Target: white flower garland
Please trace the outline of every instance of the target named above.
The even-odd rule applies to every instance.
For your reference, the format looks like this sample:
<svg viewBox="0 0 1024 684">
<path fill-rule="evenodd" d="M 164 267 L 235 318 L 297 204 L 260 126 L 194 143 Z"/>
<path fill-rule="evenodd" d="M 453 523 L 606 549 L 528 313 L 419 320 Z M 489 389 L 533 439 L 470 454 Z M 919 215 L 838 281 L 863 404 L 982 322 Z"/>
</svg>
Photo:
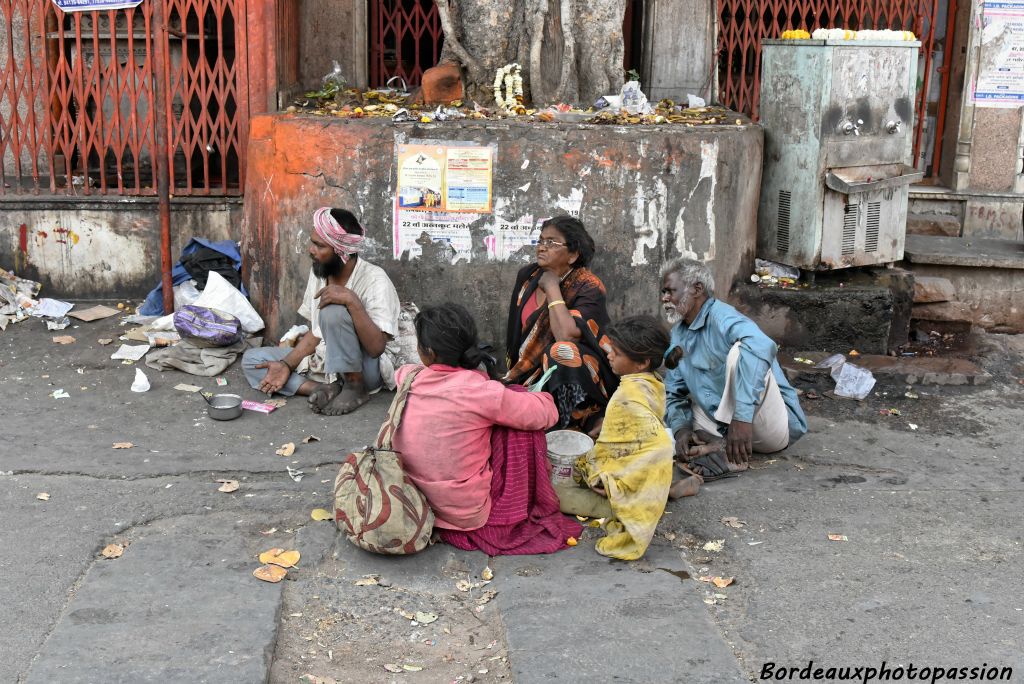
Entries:
<svg viewBox="0 0 1024 684">
<path fill-rule="evenodd" d="M 510 63 L 497 70 L 493 87 L 495 100 L 499 108 L 510 114 L 517 113 L 515 108 L 522 105 L 523 89 L 523 82 L 521 74 L 521 66 L 517 63 Z"/>
</svg>

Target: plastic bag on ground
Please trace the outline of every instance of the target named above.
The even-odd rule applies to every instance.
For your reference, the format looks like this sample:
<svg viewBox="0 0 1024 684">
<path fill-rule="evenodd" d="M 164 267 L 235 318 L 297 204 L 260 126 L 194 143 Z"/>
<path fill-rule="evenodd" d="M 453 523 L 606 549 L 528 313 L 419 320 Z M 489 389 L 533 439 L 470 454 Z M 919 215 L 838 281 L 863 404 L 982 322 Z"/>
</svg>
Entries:
<svg viewBox="0 0 1024 684">
<path fill-rule="evenodd" d="M 200 295 L 200 291 L 197 289 L 195 280 L 189 280 L 173 287 L 174 297 L 174 309 L 177 311 L 188 305 L 193 304 Z"/>
<path fill-rule="evenodd" d="M 142 393 L 148 391 L 151 387 L 147 377 L 141 369 L 136 369 L 135 378 L 131 386 L 131 392 Z"/>
<path fill-rule="evenodd" d="M 869 394 L 877 381 L 869 370 L 848 362 L 843 354 L 835 354 L 816 364 L 815 368 L 829 368 L 831 376 L 836 383 L 835 395 L 840 397 L 861 400 Z"/>
<path fill-rule="evenodd" d="M 768 260 L 757 258 L 755 261 L 755 273 L 761 276 L 773 276 L 777 278 L 790 278 L 798 281 L 800 277 L 800 269 Z"/>
</svg>

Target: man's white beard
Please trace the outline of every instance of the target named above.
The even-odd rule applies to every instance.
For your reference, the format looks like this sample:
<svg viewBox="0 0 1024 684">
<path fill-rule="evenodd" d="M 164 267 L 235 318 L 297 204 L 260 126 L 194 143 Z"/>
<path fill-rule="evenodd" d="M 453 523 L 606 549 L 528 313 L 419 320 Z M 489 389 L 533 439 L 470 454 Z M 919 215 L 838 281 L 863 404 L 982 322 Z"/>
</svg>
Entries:
<svg viewBox="0 0 1024 684">
<path fill-rule="evenodd" d="M 663 307 L 664 316 L 669 325 L 673 326 L 682 320 L 682 316 L 674 306 L 670 304 L 665 304 Z"/>
</svg>

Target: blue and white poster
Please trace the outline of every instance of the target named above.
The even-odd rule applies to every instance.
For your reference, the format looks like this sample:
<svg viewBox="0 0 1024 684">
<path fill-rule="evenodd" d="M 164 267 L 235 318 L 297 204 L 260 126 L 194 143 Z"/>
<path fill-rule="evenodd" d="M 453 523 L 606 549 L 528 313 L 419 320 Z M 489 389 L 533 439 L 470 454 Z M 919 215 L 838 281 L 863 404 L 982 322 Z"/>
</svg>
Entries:
<svg viewBox="0 0 1024 684">
<path fill-rule="evenodd" d="M 980 55 L 977 75 L 974 86 L 973 101 L 976 106 L 1013 108 L 1024 106 L 1024 0 L 985 0 L 982 4 L 981 22 Z"/>
<path fill-rule="evenodd" d="M 53 0 L 56 7 L 65 12 L 99 11 L 106 10 L 127 9 L 137 7 L 143 0 Z"/>
</svg>

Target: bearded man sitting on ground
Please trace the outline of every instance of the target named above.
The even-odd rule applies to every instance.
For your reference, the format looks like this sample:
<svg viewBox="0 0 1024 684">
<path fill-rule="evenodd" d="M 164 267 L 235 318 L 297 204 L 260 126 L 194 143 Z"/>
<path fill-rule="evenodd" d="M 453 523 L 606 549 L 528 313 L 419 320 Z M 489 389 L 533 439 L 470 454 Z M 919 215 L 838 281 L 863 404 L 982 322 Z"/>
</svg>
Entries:
<svg viewBox="0 0 1024 684">
<path fill-rule="evenodd" d="M 796 393 L 776 360 L 778 346 L 752 321 L 730 305 L 714 297 L 714 283 L 708 267 L 699 261 L 679 258 L 666 263 L 661 270 L 662 279 L 661 300 L 667 317 L 674 325 L 665 363 L 671 368 L 666 375 L 666 424 L 675 437 L 675 457 L 685 464 L 684 470 L 698 474 L 707 482 L 746 469 L 752 452 L 772 453 L 786 448 L 807 432 L 807 423 Z M 679 486 L 685 489 L 687 480 L 681 480 Z M 687 492 L 671 492 L 683 496 Z"/>
<path fill-rule="evenodd" d="M 368 401 L 370 395 L 383 387 L 394 389 L 394 372 L 400 349 L 396 340 L 400 305 L 396 289 L 383 269 L 358 257 L 365 233 L 355 216 L 347 210 L 323 207 L 314 212 L 309 251 L 312 265 L 299 314 L 310 322 L 310 331 L 300 338 L 294 348 L 266 347 L 248 350 L 243 357 L 243 370 L 250 385 L 263 392 L 307 396 L 311 411 L 328 415 L 340 415 L 350 413 Z"/>
</svg>

